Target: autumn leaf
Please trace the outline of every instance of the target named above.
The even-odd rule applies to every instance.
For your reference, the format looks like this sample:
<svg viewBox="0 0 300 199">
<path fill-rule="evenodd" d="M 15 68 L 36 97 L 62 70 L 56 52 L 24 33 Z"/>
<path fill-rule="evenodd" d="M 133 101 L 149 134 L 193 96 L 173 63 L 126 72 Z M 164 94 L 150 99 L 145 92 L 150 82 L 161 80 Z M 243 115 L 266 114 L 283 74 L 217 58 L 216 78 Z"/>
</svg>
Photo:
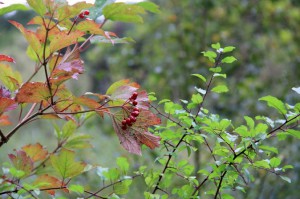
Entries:
<svg viewBox="0 0 300 199">
<path fill-rule="evenodd" d="M 30 144 L 22 147 L 22 150 L 26 152 L 26 153 L 32 160 L 34 162 L 38 161 L 43 160 L 47 157 L 48 153 L 49 152 L 45 149 L 43 147 L 40 143 L 35 143 L 37 144 Z"/>
<path fill-rule="evenodd" d="M 60 6 L 57 10 L 57 17 L 59 21 L 63 21 L 63 20 L 75 17 L 77 15 L 79 15 L 82 10 L 88 9 L 92 7 L 93 5 L 93 4 L 82 1 L 72 5 L 66 5 Z"/>
<path fill-rule="evenodd" d="M 0 54 L 0 61 L 4 61 L 9 62 L 16 63 L 15 60 L 11 57 L 6 55 Z"/>
<path fill-rule="evenodd" d="M 56 51 L 71 45 L 76 43 L 79 38 L 80 37 L 84 35 L 84 33 L 80 31 L 74 31 L 68 34 L 67 32 L 61 32 L 57 34 L 54 35 L 50 42 L 50 52 L 56 52 Z"/>
<path fill-rule="evenodd" d="M 94 21 L 88 20 L 84 20 L 77 24 L 76 29 L 80 31 L 82 31 L 88 34 L 92 34 L 99 35 L 99 34 L 105 36 L 105 32 L 101 29 L 100 28 L 100 24 L 98 24 Z"/>
<path fill-rule="evenodd" d="M 58 155 L 54 155 L 54 154 L 50 156 L 51 163 L 53 167 L 56 171 L 62 178 L 63 179 L 70 178 L 80 174 L 84 171 L 85 165 L 84 163 L 80 162 L 75 162 L 75 152 L 70 150 L 64 149 L 62 149 Z"/>
<path fill-rule="evenodd" d="M 8 115 L 0 115 L 0 126 L 5 126 L 12 125 L 12 123 L 9 119 Z"/>
<path fill-rule="evenodd" d="M 84 71 L 83 61 L 80 58 L 80 53 L 78 47 L 74 47 L 72 51 L 68 48 L 65 54 L 60 60 L 59 64 L 54 68 L 54 66 L 53 65 L 53 70 L 51 74 L 51 83 L 59 84 L 70 78 L 74 79 L 78 79 L 78 75 L 83 73 Z"/>
<path fill-rule="evenodd" d="M 23 25 L 17 22 L 10 20 L 9 22 L 14 25 L 14 26 L 20 30 L 20 31 L 24 36 L 29 44 L 35 52 L 37 55 L 41 55 L 42 51 L 42 46 L 40 42 L 38 37 L 37 36 L 34 32 L 23 27 Z"/>
<path fill-rule="evenodd" d="M 106 94 L 111 97 L 109 98 L 110 100 L 109 104 L 115 106 L 124 104 L 131 96 L 133 92 L 137 91 L 140 86 L 136 83 L 134 82 L 130 82 L 130 80 L 126 79 L 125 80 L 121 80 L 114 83 L 109 87 L 106 93 Z"/>
<path fill-rule="evenodd" d="M 50 96 L 50 94 L 48 88 L 45 84 L 46 83 L 38 82 L 27 82 L 29 83 L 25 83 L 19 90 L 16 96 L 16 101 L 19 103 L 38 103 L 42 101 L 43 100 L 47 100 Z"/>
<path fill-rule="evenodd" d="M 5 112 L 12 110 L 15 110 L 13 109 L 17 108 L 17 102 L 16 104 L 15 100 L 9 98 L 1 97 L 0 98 L 0 115 Z"/>
<path fill-rule="evenodd" d="M 8 154 L 9 158 L 13 164 L 16 169 L 24 171 L 26 176 L 27 175 L 30 174 L 33 169 L 33 162 L 31 158 L 27 155 L 25 151 L 19 150 L 21 151 L 16 151 L 16 155 L 12 154 Z"/>
<path fill-rule="evenodd" d="M 122 110 L 120 113 L 116 113 L 115 116 L 116 117 L 112 117 L 113 125 L 114 129 L 118 136 L 121 144 L 127 151 L 134 154 L 141 155 L 141 145 L 144 144 L 150 148 L 151 149 L 153 149 L 159 146 L 160 141 L 160 137 L 152 134 L 148 132 L 148 127 L 151 126 L 156 125 L 161 123 L 161 120 L 156 115 L 151 112 L 150 111 L 141 109 L 139 114 L 136 119 L 136 122 L 131 126 L 127 126 L 129 127 L 125 130 L 124 131 L 121 127 L 121 121 L 124 118 Z"/>
<path fill-rule="evenodd" d="M 39 185 L 38 187 L 41 189 L 50 189 L 45 191 L 47 192 L 47 193 L 54 196 L 55 194 L 55 190 L 57 189 L 61 189 L 61 188 L 66 186 L 66 184 L 60 180 L 55 177 L 51 176 L 47 174 L 42 174 L 44 175 L 38 176 L 38 178 L 34 181 L 34 185 Z M 64 188 L 62 190 L 67 193 L 69 192 L 68 189 Z"/>
<path fill-rule="evenodd" d="M 22 81 L 22 77 L 20 73 L 18 71 L 14 71 L 9 65 L 2 63 L 0 63 L 0 80 L 6 88 L 7 88 L 11 91 L 14 91 L 19 88 L 20 85 Z"/>
</svg>

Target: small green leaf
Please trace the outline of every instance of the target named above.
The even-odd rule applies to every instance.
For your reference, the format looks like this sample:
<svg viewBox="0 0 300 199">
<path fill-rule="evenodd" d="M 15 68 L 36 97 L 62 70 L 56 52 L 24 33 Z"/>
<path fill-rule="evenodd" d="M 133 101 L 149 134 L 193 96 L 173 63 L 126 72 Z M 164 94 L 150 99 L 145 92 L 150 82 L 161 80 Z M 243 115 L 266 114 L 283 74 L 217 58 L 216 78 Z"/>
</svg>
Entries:
<svg viewBox="0 0 300 199">
<path fill-rule="evenodd" d="M 232 63 L 237 60 L 236 58 L 232 56 L 228 56 L 228 57 L 223 58 L 221 62 L 224 63 Z"/>
<path fill-rule="evenodd" d="M 219 42 L 215 44 L 212 44 L 211 47 L 216 50 L 220 49 L 221 47 Z"/>
<path fill-rule="evenodd" d="M 192 76 L 198 77 L 200 79 L 204 82 L 206 82 L 206 78 L 200 74 L 192 74 Z"/>
<path fill-rule="evenodd" d="M 148 1 L 143 1 L 136 4 L 138 5 L 144 8 L 144 9 L 153 13 L 160 13 L 159 6 L 152 2 Z"/>
<path fill-rule="evenodd" d="M 277 98 L 269 95 L 264 97 L 263 97 L 258 100 L 262 101 L 266 101 L 269 107 L 272 107 L 279 111 L 282 114 L 286 114 L 287 112 L 286 108 L 283 102 Z"/>
<path fill-rule="evenodd" d="M 131 179 L 127 179 L 123 181 L 114 185 L 114 190 L 116 194 L 122 194 L 120 195 L 126 194 L 128 193 L 130 184 L 132 183 L 132 180 Z"/>
<path fill-rule="evenodd" d="M 43 16 L 46 12 L 46 4 L 42 1 L 44 0 L 27 0 L 27 2 L 31 8 L 40 15 Z"/>
<path fill-rule="evenodd" d="M 278 167 L 280 165 L 281 161 L 279 158 L 275 157 L 274 157 L 270 159 L 270 166 L 273 168 Z"/>
<path fill-rule="evenodd" d="M 203 97 L 198 93 L 199 94 L 194 94 L 192 95 L 192 99 L 191 99 L 193 103 L 199 104 L 203 101 Z"/>
<path fill-rule="evenodd" d="M 216 56 L 217 58 L 217 54 L 215 52 L 211 51 L 206 51 L 202 52 L 204 56 L 208 58 L 210 61 L 214 63 L 215 61 Z"/>
<path fill-rule="evenodd" d="M 12 4 L 12 5 L 5 7 L 1 8 L 0 11 L 0 16 L 1 16 L 7 13 L 17 10 L 21 10 L 25 11 L 29 9 L 24 5 L 22 4 Z"/>
<path fill-rule="evenodd" d="M 118 157 L 116 161 L 118 166 L 119 166 L 120 169 L 126 173 L 127 172 L 129 168 L 129 164 L 127 158 L 123 157 Z"/>
<path fill-rule="evenodd" d="M 272 152 L 276 154 L 278 154 L 278 149 L 277 148 L 264 145 L 260 145 L 262 146 L 259 146 L 259 149 L 266 151 L 268 151 Z"/>
<path fill-rule="evenodd" d="M 228 92 L 228 87 L 225 85 L 221 85 L 214 87 L 211 91 L 218 93 L 221 93 Z"/>
<path fill-rule="evenodd" d="M 70 150 L 64 149 L 62 149 L 58 155 L 54 155 L 54 154 L 50 156 L 51 163 L 53 167 L 60 175 L 63 179 L 73 177 L 80 174 L 84 171 L 85 166 L 86 165 L 80 162 L 75 162 L 75 152 Z"/>
<path fill-rule="evenodd" d="M 80 185 L 77 185 L 73 184 L 69 186 L 68 188 L 71 192 L 80 193 L 78 194 L 83 194 L 84 192 L 84 187 Z"/>
<path fill-rule="evenodd" d="M 282 179 L 287 182 L 290 183 L 291 183 L 291 179 L 285 176 L 281 176 L 280 174 L 281 179 Z"/>
<path fill-rule="evenodd" d="M 299 139 L 300 139 L 300 131 L 299 130 L 289 129 L 285 131 L 287 132 L 287 133 Z"/>
<path fill-rule="evenodd" d="M 223 70 L 222 69 L 221 67 L 217 67 L 213 68 L 210 68 L 209 70 L 214 73 L 219 73 Z"/>
<path fill-rule="evenodd" d="M 223 53 L 225 53 L 233 51 L 233 50 L 236 48 L 232 46 L 228 46 L 223 49 Z"/>
<path fill-rule="evenodd" d="M 269 162 L 266 160 L 260 160 L 262 161 L 257 161 L 252 164 L 257 167 L 265 168 L 269 169 L 270 167 Z"/>
<path fill-rule="evenodd" d="M 103 14 L 107 20 L 108 19 L 115 21 L 129 22 L 136 23 L 143 23 L 143 18 L 138 14 L 145 14 L 145 10 L 143 7 L 136 5 L 132 4 L 128 4 L 122 3 L 118 2 L 120 3 L 116 3 L 110 4 L 104 7 L 103 12 Z"/>
</svg>

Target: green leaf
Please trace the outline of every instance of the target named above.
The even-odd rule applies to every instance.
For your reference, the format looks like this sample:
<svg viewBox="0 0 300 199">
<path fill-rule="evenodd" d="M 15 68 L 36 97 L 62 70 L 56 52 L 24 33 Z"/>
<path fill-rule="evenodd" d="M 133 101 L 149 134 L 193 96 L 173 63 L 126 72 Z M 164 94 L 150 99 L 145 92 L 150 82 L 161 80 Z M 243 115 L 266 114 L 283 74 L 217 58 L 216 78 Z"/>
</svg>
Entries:
<svg viewBox="0 0 300 199">
<path fill-rule="evenodd" d="M 89 140 L 92 136 L 91 135 L 83 134 L 75 134 L 68 138 L 68 139 L 64 147 L 70 149 L 79 149 L 88 148 L 92 148 L 92 146 L 89 142 Z"/>
<path fill-rule="evenodd" d="M 84 173 L 85 164 L 80 162 L 75 162 L 75 152 L 70 150 L 64 149 L 62 149 L 58 155 L 54 155 L 54 154 L 50 156 L 51 163 L 53 167 L 56 171 L 63 179 L 73 177 L 82 173 L 83 171 Z"/>
<path fill-rule="evenodd" d="M 223 70 L 222 69 L 221 67 L 217 67 L 213 68 L 210 68 L 209 70 L 214 73 L 219 73 Z"/>
<path fill-rule="evenodd" d="M 142 1 L 144 2 L 140 2 L 136 4 L 138 5 L 144 8 L 144 9 L 153 13 L 160 13 L 159 6 L 152 2 L 146 1 Z"/>
<path fill-rule="evenodd" d="M 199 94 L 193 94 L 191 99 L 193 103 L 199 104 L 203 101 L 203 97 L 198 93 Z"/>
<path fill-rule="evenodd" d="M 236 48 L 232 46 L 228 46 L 223 49 L 223 53 L 225 53 L 233 51 L 233 50 Z"/>
<path fill-rule="evenodd" d="M 129 22 L 136 23 L 143 23 L 143 18 L 138 14 L 145 14 L 145 10 L 143 7 L 136 5 L 132 4 L 118 3 L 112 3 L 114 4 L 110 4 L 104 7 L 103 11 L 103 15 L 106 17 L 104 18 L 115 21 Z"/>
<path fill-rule="evenodd" d="M 247 116 L 244 116 L 245 122 L 246 120 L 247 125 L 250 129 L 254 129 L 255 124 L 253 119 Z"/>
<path fill-rule="evenodd" d="M 212 44 L 211 47 L 216 50 L 220 49 L 221 47 L 219 42 L 215 44 Z"/>
<path fill-rule="evenodd" d="M 281 179 L 282 179 L 287 182 L 290 183 L 291 183 L 291 179 L 285 176 L 281 176 L 280 174 Z"/>
<path fill-rule="evenodd" d="M 287 110 L 283 102 L 277 98 L 269 95 L 264 97 L 263 97 L 258 100 L 262 101 L 266 101 L 269 107 L 272 107 L 279 111 L 282 114 L 286 114 L 287 112 Z"/>
<path fill-rule="evenodd" d="M 222 198 L 225 199 L 234 199 L 234 197 L 228 194 L 222 194 Z"/>
<path fill-rule="evenodd" d="M 212 91 L 217 93 L 221 93 L 228 92 L 228 87 L 225 85 L 219 85 L 215 87 L 210 91 Z"/>
<path fill-rule="evenodd" d="M 210 61 L 214 63 L 215 61 L 216 56 L 217 58 L 217 54 L 215 52 L 211 51 L 206 51 L 202 52 L 204 56 L 208 58 Z"/>
<path fill-rule="evenodd" d="M 114 185 L 114 190 L 116 194 L 121 194 L 119 195 L 127 194 L 129 190 L 129 186 L 131 185 L 132 181 L 132 179 L 127 179 L 123 181 Z"/>
<path fill-rule="evenodd" d="M 92 42 L 90 43 L 106 43 L 119 44 L 123 44 L 134 43 L 135 42 L 132 38 L 128 37 L 119 38 L 117 37 L 112 37 L 108 38 L 104 36 L 95 36 L 93 37 L 92 37 L 90 41 Z"/>
<path fill-rule="evenodd" d="M 270 166 L 273 168 L 278 167 L 280 165 L 281 161 L 279 158 L 275 157 L 274 157 L 270 159 Z"/>
<path fill-rule="evenodd" d="M 285 131 L 287 132 L 287 133 L 299 139 L 300 139 L 300 131 L 299 130 L 289 129 Z"/>
<path fill-rule="evenodd" d="M 43 16 L 46 12 L 46 4 L 42 1 L 44 0 L 27 0 L 27 2 L 32 9 L 40 15 Z"/>
<path fill-rule="evenodd" d="M 68 189 L 72 192 L 78 193 L 79 194 L 83 194 L 84 192 L 84 187 L 80 185 L 77 185 L 73 184 L 69 186 Z"/>
<path fill-rule="evenodd" d="M 24 5 L 22 4 L 13 4 L 11 5 L 0 9 L 0 16 L 1 16 L 7 13 L 17 10 L 21 10 L 25 11 L 29 9 Z"/>
<path fill-rule="evenodd" d="M 276 147 L 272 147 L 264 145 L 260 145 L 262 146 L 259 146 L 259 149 L 266 151 L 268 151 L 278 154 L 278 149 Z"/>
<path fill-rule="evenodd" d="M 127 172 L 129 168 L 129 164 L 127 158 L 123 157 L 118 157 L 116 161 L 118 166 L 119 166 L 120 169 L 126 173 Z"/>
<path fill-rule="evenodd" d="M 266 160 L 263 160 L 259 161 L 254 162 L 254 164 L 253 165 L 257 167 L 264 168 L 265 168 L 269 169 L 270 167 L 269 162 Z"/>
<path fill-rule="evenodd" d="M 228 56 L 228 57 L 223 58 L 221 62 L 224 63 L 232 63 L 237 60 L 236 58 L 232 56 Z"/>
<path fill-rule="evenodd" d="M 192 74 L 192 76 L 198 77 L 200 79 L 204 82 L 206 82 L 206 78 L 203 76 L 199 74 Z"/>
</svg>

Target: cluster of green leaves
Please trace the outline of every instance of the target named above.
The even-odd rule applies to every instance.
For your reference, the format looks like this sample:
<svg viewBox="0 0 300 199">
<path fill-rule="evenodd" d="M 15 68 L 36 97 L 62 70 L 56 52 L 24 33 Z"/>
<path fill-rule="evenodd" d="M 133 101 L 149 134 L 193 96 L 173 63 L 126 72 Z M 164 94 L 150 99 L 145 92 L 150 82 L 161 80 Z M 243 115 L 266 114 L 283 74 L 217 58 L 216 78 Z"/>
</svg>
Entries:
<svg viewBox="0 0 300 199">
<path fill-rule="evenodd" d="M 164 106 L 164 113 L 160 111 L 155 107 L 159 114 L 167 119 L 165 126 L 158 126 L 155 130 L 161 137 L 163 146 L 161 148 L 160 156 L 156 159 L 162 166 L 162 170 L 156 170 L 141 168 L 144 174 L 146 183 L 151 191 L 145 192 L 146 198 L 159 198 L 159 194 L 163 198 L 168 198 L 172 195 L 176 195 L 176 198 L 200 198 L 205 197 L 234 199 L 237 195 L 236 191 L 245 192 L 248 185 L 255 179 L 252 173 L 256 170 L 263 170 L 274 174 L 280 177 L 287 182 L 292 182 L 283 172 L 294 167 L 291 165 L 286 165 L 279 156 L 279 149 L 275 146 L 269 146 L 266 141 L 277 136 L 280 140 L 290 135 L 299 138 L 300 104 L 299 102 L 294 105 L 287 104 L 275 97 L 271 96 L 265 96 L 258 100 L 266 102 L 268 106 L 273 108 L 279 113 L 279 119 L 273 120 L 265 116 L 257 116 L 253 118 L 244 115 L 245 124 L 237 125 L 231 120 L 226 118 L 222 118 L 218 115 L 205 108 L 204 103 L 209 100 L 208 95 L 218 95 L 230 91 L 225 82 L 226 78 L 226 74 L 222 73 L 223 69 L 226 65 L 236 61 L 235 57 L 228 55 L 235 48 L 231 46 L 222 48 L 219 43 L 212 45 L 213 50 L 203 52 L 203 55 L 209 59 L 215 66 L 209 68 L 211 75 L 207 78 L 200 74 L 192 74 L 197 77 L 204 86 L 195 87 L 195 92 L 189 100 L 181 100 L 180 104 L 167 100 L 161 100 L 158 104 Z M 192 157 L 199 154 L 209 154 L 202 158 L 202 168 L 196 168 L 196 164 Z M 298 88 L 292 88 L 299 94 Z"/>
</svg>

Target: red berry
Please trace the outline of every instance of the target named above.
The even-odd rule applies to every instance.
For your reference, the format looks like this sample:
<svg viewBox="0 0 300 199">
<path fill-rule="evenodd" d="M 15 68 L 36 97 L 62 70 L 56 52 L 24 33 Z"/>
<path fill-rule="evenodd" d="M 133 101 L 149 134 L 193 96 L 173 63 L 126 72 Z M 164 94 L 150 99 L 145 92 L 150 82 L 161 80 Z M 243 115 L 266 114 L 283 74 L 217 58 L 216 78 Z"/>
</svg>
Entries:
<svg viewBox="0 0 300 199">
<path fill-rule="evenodd" d="M 131 124 L 131 119 L 129 118 L 126 119 L 126 124 L 129 125 Z"/>
<path fill-rule="evenodd" d="M 133 92 L 132 96 L 129 98 L 132 100 L 136 100 L 138 95 L 138 93 L 137 92 Z"/>
<path fill-rule="evenodd" d="M 122 130 L 126 130 L 127 128 L 127 126 L 123 125 L 121 126 Z"/>
<path fill-rule="evenodd" d="M 89 15 L 90 14 L 89 10 L 85 10 L 83 13 L 85 14 L 83 15 Z"/>
<path fill-rule="evenodd" d="M 135 106 L 139 103 L 138 102 L 134 100 L 132 103 L 133 106 Z"/>
<path fill-rule="evenodd" d="M 122 119 L 122 125 L 126 125 L 127 123 L 125 118 L 123 121 Z"/>
<path fill-rule="evenodd" d="M 139 108 L 135 107 L 134 106 L 133 111 L 139 111 Z"/>
<path fill-rule="evenodd" d="M 84 17 L 85 19 L 84 13 L 80 13 L 79 16 L 79 18 L 83 19 Z"/>
<path fill-rule="evenodd" d="M 137 117 L 139 115 L 139 111 L 133 111 L 131 114 L 132 116 Z"/>
<path fill-rule="evenodd" d="M 136 117 L 135 117 L 131 115 L 129 118 L 130 118 L 131 122 L 132 123 L 136 122 Z"/>
</svg>

